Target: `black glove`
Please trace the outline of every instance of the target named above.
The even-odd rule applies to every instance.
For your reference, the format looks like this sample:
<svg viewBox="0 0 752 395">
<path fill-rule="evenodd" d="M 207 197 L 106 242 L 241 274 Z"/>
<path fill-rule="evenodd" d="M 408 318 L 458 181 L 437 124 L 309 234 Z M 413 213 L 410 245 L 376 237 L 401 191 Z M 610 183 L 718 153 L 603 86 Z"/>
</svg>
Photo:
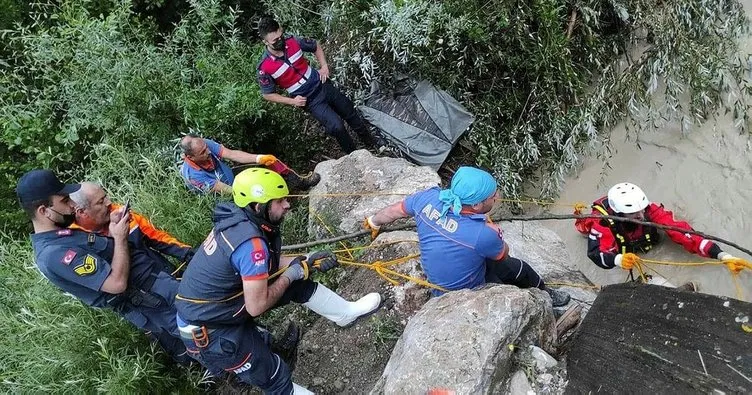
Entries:
<svg viewBox="0 0 752 395">
<path fill-rule="evenodd" d="M 196 247 L 192 247 L 194 248 L 190 248 L 186 251 L 181 260 L 181 262 L 186 263 L 186 264 L 189 263 L 195 254 L 196 250 Z"/>
<path fill-rule="evenodd" d="M 322 272 L 325 272 L 335 267 L 339 266 L 336 256 L 332 253 L 328 251 L 317 251 L 308 255 L 307 260 L 310 266 L 315 268 Z"/>
<path fill-rule="evenodd" d="M 310 273 L 309 268 L 305 261 L 306 257 L 304 256 L 300 256 L 291 261 L 286 270 L 282 273 L 281 277 L 286 277 L 292 282 L 299 280 L 304 280 L 308 279 Z"/>
</svg>

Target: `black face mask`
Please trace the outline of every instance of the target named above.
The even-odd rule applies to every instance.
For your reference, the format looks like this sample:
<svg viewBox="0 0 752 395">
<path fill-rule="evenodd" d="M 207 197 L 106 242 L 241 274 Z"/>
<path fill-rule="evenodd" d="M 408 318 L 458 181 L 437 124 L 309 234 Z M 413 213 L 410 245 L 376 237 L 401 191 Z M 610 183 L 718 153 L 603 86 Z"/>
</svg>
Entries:
<svg viewBox="0 0 752 395">
<path fill-rule="evenodd" d="M 50 207 L 48 207 L 48 209 L 56 213 L 62 217 L 62 221 L 58 222 L 59 221 L 53 221 L 54 224 L 59 227 L 63 228 L 67 228 L 74 223 L 76 218 L 74 213 L 67 214 L 63 214 L 55 210 Z"/>
<path fill-rule="evenodd" d="M 280 39 L 275 42 L 271 45 L 271 48 L 276 51 L 283 51 L 286 47 L 286 45 L 284 37 L 281 37 Z"/>
</svg>

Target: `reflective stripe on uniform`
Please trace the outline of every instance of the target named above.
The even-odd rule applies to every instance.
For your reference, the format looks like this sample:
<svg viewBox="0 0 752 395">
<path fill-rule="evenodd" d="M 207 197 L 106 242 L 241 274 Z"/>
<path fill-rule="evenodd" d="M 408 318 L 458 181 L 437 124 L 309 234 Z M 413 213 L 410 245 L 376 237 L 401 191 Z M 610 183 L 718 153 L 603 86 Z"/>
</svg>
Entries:
<svg viewBox="0 0 752 395">
<path fill-rule="evenodd" d="M 312 73 L 312 67 L 308 66 L 304 75 L 304 78 L 302 78 L 295 83 L 289 87 L 287 89 L 288 93 L 292 94 L 300 88 L 307 82 L 310 77 Z"/>
</svg>

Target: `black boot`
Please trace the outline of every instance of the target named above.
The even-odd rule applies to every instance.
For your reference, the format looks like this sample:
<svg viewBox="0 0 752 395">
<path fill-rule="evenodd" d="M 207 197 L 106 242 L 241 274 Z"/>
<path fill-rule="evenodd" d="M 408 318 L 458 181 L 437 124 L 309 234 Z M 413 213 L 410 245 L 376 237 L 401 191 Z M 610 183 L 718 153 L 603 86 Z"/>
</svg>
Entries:
<svg viewBox="0 0 752 395">
<path fill-rule="evenodd" d="M 553 289 L 546 287 L 545 290 L 550 296 L 552 301 L 552 307 L 559 307 L 564 306 L 569 303 L 571 298 L 569 294 L 565 292 Z"/>
<path fill-rule="evenodd" d="M 282 175 L 286 182 L 291 193 L 295 194 L 299 192 L 308 190 L 319 183 L 322 177 L 317 173 L 311 172 L 304 176 L 300 176 L 292 172 Z"/>
<path fill-rule="evenodd" d="M 290 322 L 284 334 L 280 339 L 273 342 L 271 346 L 272 351 L 277 354 L 286 362 L 290 369 L 290 372 L 294 370 L 297 360 L 298 343 L 299 343 L 301 336 L 301 332 L 299 327 L 294 322 Z"/>
</svg>

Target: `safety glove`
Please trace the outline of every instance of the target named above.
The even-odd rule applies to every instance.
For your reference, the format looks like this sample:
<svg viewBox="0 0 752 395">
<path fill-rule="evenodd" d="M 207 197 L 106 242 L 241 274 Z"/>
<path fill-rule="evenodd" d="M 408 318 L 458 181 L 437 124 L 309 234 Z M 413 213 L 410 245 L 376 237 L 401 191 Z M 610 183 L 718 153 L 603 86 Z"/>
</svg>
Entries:
<svg viewBox="0 0 752 395">
<path fill-rule="evenodd" d="M 747 262 L 743 259 L 735 257 L 728 253 L 724 252 L 720 252 L 717 257 L 720 260 L 725 263 L 728 269 L 735 274 L 739 274 L 746 266 Z"/>
<path fill-rule="evenodd" d="M 322 272 L 325 272 L 340 265 L 336 257 L 332 252 L 326 251 L 317 251 L 308 255 L 307 261 L 310 266 Z"/>
<path fill-rule="evenodd" d="M 259 154 L 261 155 L 257 155 L 257 162 L 262 165 L 265 166 L 269 166 L 274 164 L 278 160 L 274 155 L 264 154 Z"/>
<path fill-rule="evenodd" d="M 380 231 L 381 226 L 377 225 L 373 222 L 373 215 L 368 217 L 364 219 L 363 227 L 371 232 L 371 239 L 374 240 L 378 235 Z"/>
<path fill-rule="evenodd" d="M 308 264 L 306 262 L 306 256 L 299 256 L 292 260 L 286 270 L 282 273 L 281 277 L 286 277 L 292 282 L 299 280 L 306 280 L 309 278 L 310 272 Z"/>
<path fill-rule="evenodd" d="M 620 267 L 625 270 L 630 270 L 639 262 L 640 258 L 636 254 L 632 253 L 626 253 L 624 254 L 618 254 L 615 258 L 615 265 Z"/>
</svg>

